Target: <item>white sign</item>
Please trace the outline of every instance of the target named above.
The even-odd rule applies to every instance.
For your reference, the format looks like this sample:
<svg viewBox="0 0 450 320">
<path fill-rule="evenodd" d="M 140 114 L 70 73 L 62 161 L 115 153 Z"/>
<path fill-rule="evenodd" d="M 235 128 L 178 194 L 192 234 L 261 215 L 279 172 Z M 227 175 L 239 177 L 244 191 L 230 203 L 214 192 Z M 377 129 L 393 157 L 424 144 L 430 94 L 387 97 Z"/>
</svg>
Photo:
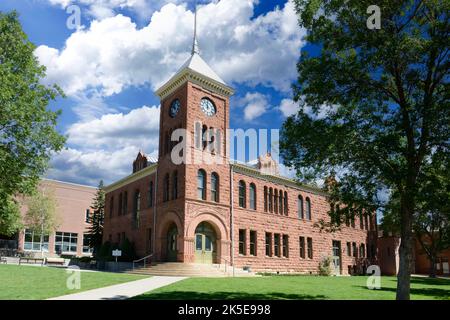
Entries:
<svg viewBox="0 0 450 320">
<path fill-rule="evenodd" d="M 113 250 L 112 252 L 112 256 L 116 257 L 120 257 L 122 255 L 122 251 L 120 250 Z"/>
</svg>

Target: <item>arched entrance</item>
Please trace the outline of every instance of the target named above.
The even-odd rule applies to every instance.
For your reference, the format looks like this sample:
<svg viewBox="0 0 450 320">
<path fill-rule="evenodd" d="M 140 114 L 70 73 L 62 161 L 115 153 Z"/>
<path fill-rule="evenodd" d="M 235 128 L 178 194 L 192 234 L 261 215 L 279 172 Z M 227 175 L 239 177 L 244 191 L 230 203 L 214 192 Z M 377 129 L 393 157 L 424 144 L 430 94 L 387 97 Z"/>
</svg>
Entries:
<svg viewBox="0 0 450 320">
<path fill-rule="evenodd" d="M 167 248 L 166 253 L 167 261 L 173 262 L 177 261 L 178 248 L 177 245 L 178 230 L 176 225 L 174 222 L 169 228 L 167 234 Z"/>
<path fill-rule="evenodd" d="M 216 242 L 217 238 L 214 229 L 209 223 L 205 222 L 201 222 L 196 228 L 195 233 L 195 262 L 200 263 L 211 264 L 216 260 L 217 250 L 217 246 Z"/>
</svg>

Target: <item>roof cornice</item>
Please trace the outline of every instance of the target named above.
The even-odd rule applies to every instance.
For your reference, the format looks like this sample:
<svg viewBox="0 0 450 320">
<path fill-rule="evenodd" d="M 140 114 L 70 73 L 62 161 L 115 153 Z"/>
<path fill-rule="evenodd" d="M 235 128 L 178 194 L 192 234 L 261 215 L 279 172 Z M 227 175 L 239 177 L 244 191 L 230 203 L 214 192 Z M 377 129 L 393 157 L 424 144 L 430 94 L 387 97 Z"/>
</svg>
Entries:
<svg viewBox="0 0 450 320">
<path fill-rule="evenodd" d="M 120 188 L 128 184 L 136 181 L 156 172 L 157 167 L 157 163 L 155 163 L 124 178 L 105 187 L 104 188 L 105 192 L 110 192 Z"/>
<path fill-rule="evenodd" d="M 178 88 L 188 81 L 198 85 L 210 91 L 219 93 L 225 96 L 229 96 L 234 94 L 234 90 L 230 87 L 203 75 L 199 73 L 188 68 L 186 68 L 173 77 L 155 92 L 162 100 L 171 94 Z"/>
<path fill-rule="evenodd" d="M 310 192 L 316 194 L 324 196 L 329 196 L 329 194 L 321 189 L 317 187 L 312 186 L 297 182 L 297 181 L 281 176 L 262 174 L 259 170 L 242 164 L 236 163 L 229 164 L 233 167 L 234 172 L 245 174 L 253 177 L 259 179 L 278 184 L 283 184 L 290 187 L 306 192 Z"/>
</svg>

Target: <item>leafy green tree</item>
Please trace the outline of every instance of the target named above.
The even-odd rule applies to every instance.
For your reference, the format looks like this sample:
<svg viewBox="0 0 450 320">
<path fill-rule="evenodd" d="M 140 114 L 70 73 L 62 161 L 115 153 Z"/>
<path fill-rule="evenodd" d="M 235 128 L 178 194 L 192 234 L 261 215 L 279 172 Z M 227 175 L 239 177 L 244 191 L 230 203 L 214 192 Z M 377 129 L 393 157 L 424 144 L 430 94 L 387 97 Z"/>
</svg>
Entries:
<svg viewBox="0 0 450 320">
<path fill-rule="evenodd" d="M 39 189 L 26 199 L 27 210 L 24 219 L 24 223 L 27 229 L 28 229 L 34 233 L 40 235 L 41 249 L 44 236 L 55 232 L 61 222 L 56 210 L 57 206 L 56 200 L 51 190 L 41 186 Z"/>
<path fill-rule="evenodd" d="M 368 30 L 367 22 L 371 14 L 367 13 L 367 8 L 375 3 L 365 0 L 295 0 L 300 25 L 308 30 L 306 40 L 320 52 L 316 55 L 309 55 L 303 51 L 297 66 L 299 75 L 297 83 L 293 86 L 294 98 L 299 104 L 299 112 L 284 123 L 281 135 L 281 153 L 287 165 L 296 168 L 300 179 L 325 178 L 335 169 L 337 173 L 338 187 L 332 189 L 333 197 L 346 204 L 351 213 L 372 212 L 387 205 L 382 195 L 398 193 L 399 197 L 400 261 L 397 286 L 397 299 L 409 299 L 411 266 L 413 257 L 413 219 L 417 204 L 418 182 L 423 172 L 423 166 L 434 152 L 449 156 L 450 117 L 449 94 L 449 10 L 450 2 L 438 0 L 382 0 L 377 2 L 381 12 L 381 29 Z"/>
<path fill-rule="evenodd" d="M 20 216 L 13 196 L 20 194 L 29 195 L 35 190 L 40 178 L 47 168 L 51 154 L 62 149 L 66 139 L 58 133 L 55 128 L 60 111 L 54 112 L 48 108 L 49 102 L 63 93 L 57 86 L 49 87 L 42 85 L 41 81 L 45 76 L 45 68 L 39 64 L 33 53 L 35 47 L 28 39 L 22 29 L 16 12 L 4 14 L 0 12 L 0 156 L 0 233 L 11 235 L 18 231 L 20 224 Z"/>
<path fill-rule="evenodd" d="M 89 245 L 93 250 L 93 255 L 96 256 L 102 244 L 103 230 L 104 215 L 105 203 L 105 194 L 103 180 L 101 180 L 98 186 L 95 198 L 91 207 L 93 213 L 90 221 L 89 234 Z"/>
</svg>

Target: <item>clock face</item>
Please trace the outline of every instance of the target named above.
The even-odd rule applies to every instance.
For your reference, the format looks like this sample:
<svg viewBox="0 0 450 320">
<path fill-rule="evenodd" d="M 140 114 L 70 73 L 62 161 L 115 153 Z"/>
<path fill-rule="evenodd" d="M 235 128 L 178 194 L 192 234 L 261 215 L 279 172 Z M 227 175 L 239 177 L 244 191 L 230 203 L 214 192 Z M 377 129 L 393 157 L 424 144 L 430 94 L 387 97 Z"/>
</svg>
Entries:
<svg viewBox="0 0 450 320">
<path fill-rule="evenodd" d="M 216 114 L 216 108 L 211 100 L 207 99 L 208 98 L 203 98 L 201 101 L 200 106 L 203 112 L 208 116 L 212 116 Z"/>
<path fill-rule="evenodd" d="M 179 100 L 178 99 L 174 99 L 176 100 L 172 101 L 169 112 L 169 114 L 173 119 L 176 116 L 179 111 L 181 107 L 181 104 Z"/>
</svg>

